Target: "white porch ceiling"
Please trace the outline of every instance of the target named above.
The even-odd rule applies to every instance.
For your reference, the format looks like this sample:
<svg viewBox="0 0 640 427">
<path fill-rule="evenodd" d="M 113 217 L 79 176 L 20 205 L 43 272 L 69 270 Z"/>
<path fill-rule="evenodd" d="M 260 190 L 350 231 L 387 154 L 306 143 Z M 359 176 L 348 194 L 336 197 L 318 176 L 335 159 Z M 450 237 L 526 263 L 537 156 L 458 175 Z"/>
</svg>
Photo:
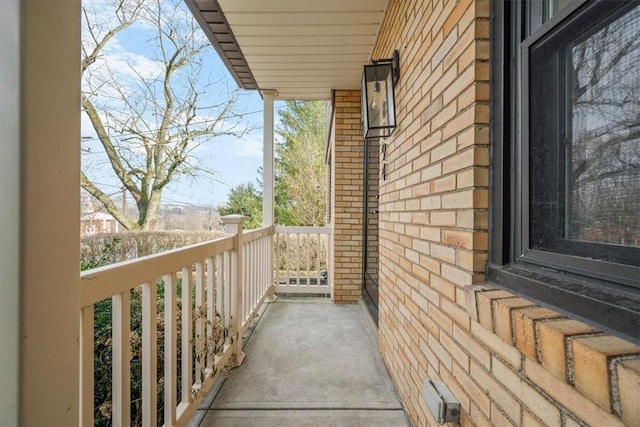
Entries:
<svg viewBox="0 0 640 427">
<path fill-rule="evenodd" d="M 277 99 L 330 99 L 332 89 L 352 89 L 359 88 L 363 65 L 368 63 L 387 4 L 389 0 L 185 0 L 241 88 L 250 89 L 274 89 L 278 91 Z"/>
</svg>

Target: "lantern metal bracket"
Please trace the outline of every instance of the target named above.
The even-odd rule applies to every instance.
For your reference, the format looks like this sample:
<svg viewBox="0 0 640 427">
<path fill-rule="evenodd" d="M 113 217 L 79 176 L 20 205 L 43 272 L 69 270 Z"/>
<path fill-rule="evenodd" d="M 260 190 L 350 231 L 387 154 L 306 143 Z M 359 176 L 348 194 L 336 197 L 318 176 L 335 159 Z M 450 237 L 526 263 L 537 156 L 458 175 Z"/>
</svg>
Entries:
<svg viewBox="0 0 640 427">
<path fill-rule="evenodd" d="M 391 58 L 380 59 L 376 60 L 371 60 L 370 62 L 375 65 L 385 63 L 392 63 L 392 81 L 394 86 L 396 85 L 400 75 L 400 66 L 399 51 L 395 49 Z"/>
</svg>

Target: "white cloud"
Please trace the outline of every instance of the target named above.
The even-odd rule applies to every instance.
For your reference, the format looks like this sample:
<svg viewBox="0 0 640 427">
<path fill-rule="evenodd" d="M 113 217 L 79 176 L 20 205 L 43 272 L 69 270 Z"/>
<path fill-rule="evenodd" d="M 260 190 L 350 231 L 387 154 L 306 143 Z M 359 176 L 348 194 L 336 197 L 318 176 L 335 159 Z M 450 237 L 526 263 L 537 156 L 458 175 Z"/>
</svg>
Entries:
<svg viewBox="0 0 640 427">
<path fill-rule="evenodd" d="M 163 72 L 164 64 L 160 61 L 156 61 L 131 51 L 114 51 L 105 54 L 100 60 L 105 62 L 115 75 L 122 78 L 129 78 L 138 80 L 140 75 L 144 79 L 154 79 L 160 76 Z"/>
<path fill-rule="evenodd" d="M 228 143 L 227 148 L 230 152 L 230 154 L 240 157 L 256 157 L 261 158 L 263 155 L 263 145 L 262 136 L 254 134 L 250 134 L 242 138 Z"/>
</svg>

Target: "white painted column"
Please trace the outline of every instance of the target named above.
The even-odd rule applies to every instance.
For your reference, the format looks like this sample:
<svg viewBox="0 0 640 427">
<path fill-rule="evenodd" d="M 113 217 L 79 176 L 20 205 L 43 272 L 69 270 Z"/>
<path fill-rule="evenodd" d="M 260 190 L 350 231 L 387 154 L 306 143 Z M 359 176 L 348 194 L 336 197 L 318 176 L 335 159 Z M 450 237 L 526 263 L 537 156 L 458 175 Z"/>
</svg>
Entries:
<svg viewBox="0 0 640 427">
<path fill-rule="evenodd" d="M 263 168 L 263 226 L 273 226 L 275 221 L 274 200 L 275 185 L 274 170 L 275 131 L 274 122 L 274 104 L 277 91 L 273 90 L 262 90 L 264 105 Z M 272 250 L 268 251 L 265 261 L 269 267 L 267 269 L 267 273 L 268 301 L 274 301 L 275 294 L 275 289 L 273 277 L 273 236 L 269 236 L 269 244 Z"/>
<path fill-rule="evenodd" d="M 274 225 L 274 191 L 275 187 L 274 174 L 274 135 L 275 131 L 274 124 L 274 103 L 277 92 L 274 90 L 262 90 L 262 94 L 264 102 L 264 109 L 263 162 L 263 226 L 269 226 Z"/>
<path fill-rule="evenodd" d="M 20 365 L 19 376 L 20 390 L 19 425 L 26 426 L 60 425 L 69 426 L 79 425 L 79 352 L 80 312 L 79 308 L 80 204 L 80 86 L 81 0 L 21 0 L 21 86 L 13 89 L 20 92 L 21 157 L 20 266 Z"/>
<path fill-rule="evenodd" d="M 0 426 L 18 426 L 18 413 L 19 331 L 18 327 L 19 313 L 19 249 L 20 209 L 20 106 L 19 102 L 20 72 L 20 0 L 9 0 L 2 3 L 2 13 L 0 13 L 0 141 L 2 153 L 0 159 L 0 246 L 0 326 L 0 403 Z"/>
</svg>

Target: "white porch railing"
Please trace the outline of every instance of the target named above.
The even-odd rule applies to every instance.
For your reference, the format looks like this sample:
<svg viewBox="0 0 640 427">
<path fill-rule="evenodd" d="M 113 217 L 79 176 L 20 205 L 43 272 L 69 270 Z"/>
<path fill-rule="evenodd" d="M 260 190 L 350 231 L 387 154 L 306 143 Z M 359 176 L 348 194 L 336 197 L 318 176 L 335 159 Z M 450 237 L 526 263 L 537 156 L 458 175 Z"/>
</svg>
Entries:
<svg viewBox="0 0 640 427">
<path fill-rule="evenodd" d="M 132 377 L 130 368 L 132 335 L 130 302 L 132 293 L 139 292 L 141 312 L 142 426 L 157 426 L 159 376 L 157 364 L 159 347 L 165 364 L 162 370 L 164 425 L 186 425 L 217 376 L 221 374 L 233 355 L 239 364 L 244 356 L 241 349 L 242 335 L 253 315 L 274 288 L 271 268 L 273 227 L 268 227 L 243 234 L 240 217 L 225 217 L 230 235 L 220 239 L 87 271 L 81 275 L 81 365 L 81 426 L 94 425 L 94 305 L 108 298 L 112 299 L 112 400 L 111 421 L 114 426 L 130 425 L 131 389 Z M 160 329 L 164 336 L 163 343 L 158 342 L 158 322 L 165 324 Z M 158 306 L 164 306 L 164 315 L 159 318 Z"/>
<path fill-rule="evenodd" d="M 277 293 L 326 294 L 330 294 L 329 277 L 330 272 L 328 266 L 330 255 L 329 237 L 331 233 L 331 227 L 296 227 L 276 226 L 274 239 L 275 253 L 275 266 L 274 271 Z"/>
</svg>

